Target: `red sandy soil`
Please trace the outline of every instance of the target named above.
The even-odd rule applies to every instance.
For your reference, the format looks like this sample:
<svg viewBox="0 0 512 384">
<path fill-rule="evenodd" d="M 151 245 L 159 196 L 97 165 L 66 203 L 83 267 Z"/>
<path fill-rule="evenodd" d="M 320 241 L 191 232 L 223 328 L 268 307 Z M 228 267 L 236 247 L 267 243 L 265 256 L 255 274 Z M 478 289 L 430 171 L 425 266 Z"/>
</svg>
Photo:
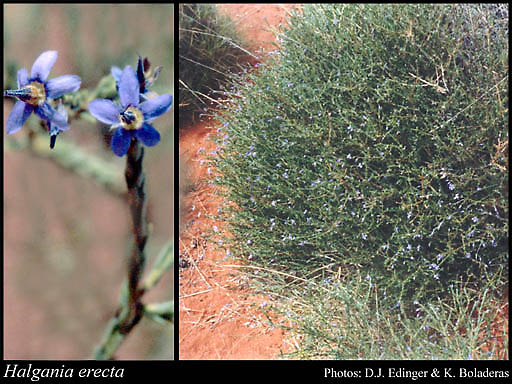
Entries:
<svg viewBox="0 0 512 384">
<path fill-rule="evenodd" d="M 217 7 L 220 11 L 233 19 L 243 36 L 253 47 L 254 52 L 263 52 L 272 50 L 276 48 L 274 30 L 278 29 L 280 25 L 286 25 L 289 12 L 293 8 L 297 8 L 299 4 L 222 4 Z"/>
<path fill-rule="evenodd" d="M 266 324 L 266 319 L 262 312 L 258 310 L 258 304 L 262 305 L 265 298 L 257 298 L 251 295 L 249 290 L 243 286 L 243 277 L 237 274 L 237 263 L 227 258 L 225 253 L 219 250 L 212 240 L 206 240 L 215 224 L 221 232 L 224 224 L 205 217 L 209 214 L 216 214 L 218 208 L 222 206 L 222 199 L 218 197 L 214 186 L 202 181 L 207 178 L 207 163 L 201 164 L 204 154 L 209 153 L 214 149 L 214 143 L 206 141 L 209 131 L 208 126 L 215 122 L 201 122 L 191 127 L 187 128 L 180 140 L 180 157 L 189 159 L 187 168 L 192 172 L 188 176 L 196 187 L 194 191 L 187 193 L 185 206 L 188 212 L 184 220 L 186 227 L 179 240 L 180 262 L 187 262 L 187 267 L 180 270 L 179 359 L 273 359 L 284 346 L 283 341 L 284 335 L 281 330 L 269 328 Z"/>
<path fill-rule="evenodd" d="M 509 313 L 508 294 L 499 307 L 497 315 L 492 324 L 489 326 L 492 337 L 492 341 L 488 342 L 482 346 L 480 353 L 484 356 L 489 352 L 494 352 L 496 359 L 508 359 L 508 355 L 507 351 L 508 345 L 508 327 Z M 480 333 L 481 337 L 485 339 L 488 329 L 484 327 Z"/>
<path fill-rule="evenodd" d="M 226 253 L 218 249 L 212 240 L 206 240 L 215 225 L 222 232 L 223 224 L 207 217 L 215 214 L 222 205 L 222 198 L 217 195 L 215 187 L 206 182 L 209 171 L 205 156 L 215 150 L 215 144 L 207 139 L 210 134 L 214 132 L 215 121 L 203 121 L 180 131 L 180 160 L 186 162 L 187 176 L 194 189 L 185 196 L 185 228 L 179 239 L 180 259 L 188 264 L 186 268 L 180 268 L 179 323 L 179 359 L 277 359 L 281 353 L 290 351 L 290 345 L 283 330 L 271 327 L 263 310 L 270 304 L 268 298 L 253 295 L 238 270 L 239 263 L 227 258 Z M 252 52 L 264 52 L 274 49 L 274 35 L 269 28 L 286 23 L 287 11 L 294 5 L 258 4 L 219 4 L 219 10 L 229 15 L 244 34 L 245 38 L 253 45 Z"/>
</svg>

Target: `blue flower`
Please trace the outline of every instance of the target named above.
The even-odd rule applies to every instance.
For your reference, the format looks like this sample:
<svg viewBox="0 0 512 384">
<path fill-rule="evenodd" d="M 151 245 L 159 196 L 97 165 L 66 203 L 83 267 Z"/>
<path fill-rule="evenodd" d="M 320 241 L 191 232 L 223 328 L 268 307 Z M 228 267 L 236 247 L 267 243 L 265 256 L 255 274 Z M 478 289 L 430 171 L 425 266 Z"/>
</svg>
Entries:
<svg viewBox="0 0 512 384">
<path fill-rule="evenodd" d="M 161 65 L 155 68 L 152 75 L 150 75 L 150 61 L 146 58 L 143 59 L 139 56 L 137 67 L 137 79 L 139 82 L 139 87 L 141 98 L 144 100 L 148 100 L 146 93 L 150 94 L 149 88 L 156 80 L 162 68 Z M 111 73 L 114 78 L 116 82 L 116 87 L 119 91 L 119 84 L 121 79 L 122 71 L 119 67 L 113 66 L 111 69 Z"/>
<path fill-rule="evenodd" d="M 145 146 L 155 146 L 160 140 L 160 133 L 149 123 L 166 112 L 171 108 L 173 98 L 171 94 L 165 94 L 152 98 L 140 103 L 140 84 L 136 74 L 132 67 L 126 66 L 122 72 L 119 81 L 119 92 L 121 107 L 110 100 L 104 99 L 100 99 L 94 100 L 89 103 L 89 111 L 95 118 L 104 123 L 111 125 L 111 129 L 115 129 L 112 139 L 111 148 L 116 155 L 122 157 L 127 153 L 133 138 L 140 140 Z"/>
<path fill-rule="evenodd" d="M 51 99 L 56 99 L 67 93 L 74 92 L 80 88 L 81 82 L 80 76 L 72 75 L 64 75 L 47 81 L 51 69 L 56 61 L 58 55 L 57 51 L 45 51 L 36 59 L 33 65 L 29 76 L 27 69 L 23 68 L 18 71 L 17 76 L 18 90 L 8 90 L 4 92 L 4 96 L 16 97 L 19 101 L 16 102 L 8 119 L 6 125 L 6 131 L 8 135 L 19 131 L 33 111 L 40 118 L 48 122 L 49 126 L 53 126 L 53 133 L 68 130 L 67 116 L 55 110 L 48 101 Z"/>
</svg>

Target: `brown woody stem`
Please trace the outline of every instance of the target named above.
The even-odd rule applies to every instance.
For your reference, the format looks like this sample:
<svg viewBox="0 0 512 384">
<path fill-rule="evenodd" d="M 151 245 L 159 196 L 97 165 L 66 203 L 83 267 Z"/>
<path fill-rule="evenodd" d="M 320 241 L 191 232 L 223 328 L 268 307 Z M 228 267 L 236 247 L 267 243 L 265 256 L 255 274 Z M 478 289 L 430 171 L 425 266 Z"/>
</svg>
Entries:
<svg viewBox="0 0 512 384">
<path fill-rule="evenodd" d="M 121 295 L 120 305 L 114 317 L 110 322 L 103 340 L 99 347 L 95 350 L 94 359 L 111 359 L 113 354 L 122 342 L 127 334 L 136 326 L 142 317 L 144 308 L 140 300 L 145 290 L 141 286 L 141 279 L 143 274 L 146 258 L 144 249 L 148 238 L 147 217 L 147 202 L 145 190 L 145 176 L 143 168 L 144 149 L 137 139 L 132 140 L 127 156 L 125 175 L 128 190 L 127 196 L 133 223 L 133 232 L 135 240 L 128 262 L 128 277 Z"/>
</svg>

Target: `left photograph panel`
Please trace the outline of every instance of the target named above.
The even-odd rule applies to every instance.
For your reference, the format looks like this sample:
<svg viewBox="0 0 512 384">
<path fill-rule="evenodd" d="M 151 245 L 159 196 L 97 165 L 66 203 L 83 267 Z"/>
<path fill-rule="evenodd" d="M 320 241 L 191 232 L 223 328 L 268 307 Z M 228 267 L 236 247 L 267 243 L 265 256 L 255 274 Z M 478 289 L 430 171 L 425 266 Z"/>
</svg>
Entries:
<svg viewBox="0 0 512 384">
<path fill-rule="evenodd" d="M 174 142 L 174 7 L 170 4 L 4 4 L 3 106 L 3 271 L 4 275 L 3 296 L 3 357 L 8 360 L 174 360 L 174 354 L 174 237 Z"/>
</svg>

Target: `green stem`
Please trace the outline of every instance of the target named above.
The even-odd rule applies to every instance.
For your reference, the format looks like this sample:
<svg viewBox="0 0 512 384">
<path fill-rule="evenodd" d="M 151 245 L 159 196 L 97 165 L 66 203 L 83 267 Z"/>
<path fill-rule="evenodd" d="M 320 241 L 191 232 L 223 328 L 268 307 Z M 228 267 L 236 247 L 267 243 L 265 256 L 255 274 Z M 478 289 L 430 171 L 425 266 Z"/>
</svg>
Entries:
<svg viewBox="0 0 512 384">
<path fill-rule="evenodd" d="M 169 269 L 173 263 L 173 242 L 171 241 L 163 247 L 159 254 L 150 271 L 144 281 L 142 288 L 145 292 L 151 289 L 158 283 L 161 278 Z"/>
<path fill-rule="evenodd" d="M 159 303 L 154 303 L 148 304 L 144 306 L 144 314 L 157 322 L 165 324 L 167 322 L 173 322 L 174 316 L 174 303 L 173 299 L 168 301 Z"/>
<path fill-rule="evenodd" d="M 7 137 L 4 143 L 6 149 L 20 151 L 27 149 L 35 156 L 49 159 L 62 168 L 81 176 L 91 179 L 103 187 L 109 192 L 117 196 L 123 196 L 125 192 L 120 174 L 120 170 L 113 165 L 96 156 L 89 154 L 80 147 L 60 135 L 56 146 L 52 149 L 49 148 L 49 138 L 48 134 L 40 133 L 35 133 L 31 136 Z"/>
<path fill-rule="evenodd" d="M 93 357 L 94 360 L 102 360 L 113 359 L 113 355 L 117 350 L 124 340 L 126 336 L 131 330 L 136 323 L 136 322 L 130 320 L 131 313 L 129 305 L 127 280 L 125 280 L 121 291 L 120 304 L 115 316 L 108 323 L 102 340 L 98 347 L 94 350 Z M 125 326 L 129 323 L 134 324 L 130 327 Z M 142 315 L 142 311 L 138 312 Z"/>
</svg>

